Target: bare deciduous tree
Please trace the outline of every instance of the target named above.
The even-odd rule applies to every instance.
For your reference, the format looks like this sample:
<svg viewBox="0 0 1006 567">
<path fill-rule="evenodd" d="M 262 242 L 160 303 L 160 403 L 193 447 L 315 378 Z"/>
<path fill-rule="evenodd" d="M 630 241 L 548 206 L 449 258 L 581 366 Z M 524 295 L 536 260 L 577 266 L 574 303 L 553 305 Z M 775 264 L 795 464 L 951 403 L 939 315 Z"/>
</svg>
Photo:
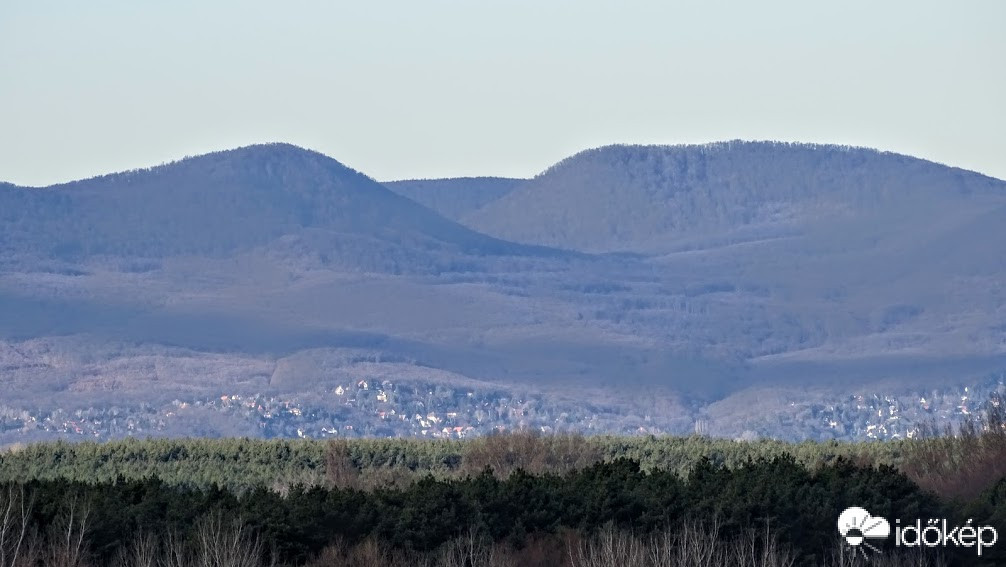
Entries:
<svg viewBox="0 0 1006 567">
<path fill-rule="evenodd" d="M 569 564 L 573 567 L 717 567 L 724 565 L 732 565 L 736 567 L 791 567 L 797 562 L 792 553 L 779 544 L 766 525 L 764 532 L 750 531 L 739 538 L 725 540 L 720 537 L 719 525 L 715 522 L 705 525 L 694 522 L 684 522 L 677 531 L 666 531 L 646 537 L 639 537 L 627 532 L 617 530 L 610 524 L 589 539 L 580 541 L 568 550 Z"/>
<path fill-rule="evenodd" d="M 195 555 L 191 564 L 197 567 L 261 567 L 264 551 L 261 541 L 240 518 L 226 519 L 224 513 L 217 511 L 209 514 L 200 519 L 196 527 Z"/>
<path fill-rule="evenodd" d="M 946 497 L 963 500 L 973 499 L 1006 475 L 1006 399 L 999 395 L 993 395 L 985 404 L 984 412 L 973 419 L 967 420 L 955 427 L 949 423 L 942 428 L 934 421 L 920 428 L 920 438 L 908 444 L 905 459 L 900 468 L 912 480 L 921 487 Z"/>
<path fill-rule="evenodd" d="M 33 503 L 31 497 L 26 495 L 24 487 L 7 484 L 0 494 L 0 510 L 3 514 L 0 518 L 0 567 L 17 567 L 30 564 L 36 559 L 37 549 L 37 538 L 30 520 L 30 515 Z"/>
<path fill-rule="evenodd" d="M 160 559 L 163 552 L 163 548 L 152 534 L 140 531 L 128 546 L 120 549 L 118 557 L 114 567 L 161 567 L 163 564 Z"/>
<path fill-rule="evenodd" d="M 186 545 L 185 539 L 175 531 L 169 530 L 164 538 L 158 567 L 188 567 L 189 563 L 189 556 Z"/>
<path fill-rule="evenodd" d="M 469 529 L 467 533 L 446 543 L 440 548 L 437 565 L 443 567 L 512 567 L 515 563 L 506 551 L 486 537 L 473 529 Z"/>
<path fill-rule="evenodd" d="M 518 431 L 507 434 L 491 435 L 473 440 L 466 444 L 463 460 L 463 470 L 470 474 L 477 474 L 487 467 L 493 470 L 496 475 L 503 478 L 507 477 L 515 470 L 519 468 L 534 474 L 547 473 L 555 473 L 560 474 L 592 465 L 602 460 L 602 455 L 598 446 L 587 441 L 582 435 L 561 433 L 547 436 L 541 436 L 532 431 Z"/>
<path fill-rule="evenodd" d="M 351 456 L 348 442 L 343 439 L 328 441 L 325 452 L 325 473 L 327 484 L 332 487 L 356 489 L 360 487 L 360 471 L 354 463 Z"/>
<path fill-rule="evenodd" d="M 56 520 L 51 529 L 46 552 L 46 567 L 83 567 L 87 566 L 86 555 L 86 536 L 90 511 L 90 507 L 74 498 L 68 502 L 64 511 Z"/>
</svg>

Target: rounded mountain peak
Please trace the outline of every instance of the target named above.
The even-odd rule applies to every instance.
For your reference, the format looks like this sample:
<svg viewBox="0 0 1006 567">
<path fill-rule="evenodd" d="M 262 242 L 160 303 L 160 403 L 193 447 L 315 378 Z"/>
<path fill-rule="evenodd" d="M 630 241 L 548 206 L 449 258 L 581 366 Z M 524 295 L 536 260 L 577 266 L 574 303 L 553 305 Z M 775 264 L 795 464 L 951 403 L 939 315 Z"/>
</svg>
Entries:
<svg viewBox="0 0 1006 567">
<path fill-rule="evenodd" d="M 40 242 L 58 240 L 53 248 L 70 249 L 80 256 L 130 254 L 152 257 L 170 255 L 199 254 L 221 255 L 268 244 L 282 236 L 307 231 L 324 231 L 337 241 L 366 240 L 433 243 L 462 250 L 509 252 L 506 243 L 475 233 L 406 198 L 395 194 L 369 177 L 322 154 L 289 144 L 259 144 L 182 159 L 165 165 L 80 181 L 32 193 L 10 191 L 13 198 L 34 200 L 17 208 L 19 219 L 24 211 L 35 210 L 37 218 L 24 225 L 25 245 L 38 248 Z"/>
<path fill-rule="evenodd" d="M 615 145 L 583 151 L 559 162 L 500 199 L 466 216 L 465 224 L 483 232 L 514 241 L 588 251 L 632 251 L 674 248 L 683 239 L 742 230 L 762 230 L 805 225 L 823 218 L 884 210 L 903 211 L 979 196 L 1002 196 L 1004 183 L 993 178 L 903 155 L 856 147 L 794 143 L 731 141 L 700 145 L 661 146 Z"/>
</svg>

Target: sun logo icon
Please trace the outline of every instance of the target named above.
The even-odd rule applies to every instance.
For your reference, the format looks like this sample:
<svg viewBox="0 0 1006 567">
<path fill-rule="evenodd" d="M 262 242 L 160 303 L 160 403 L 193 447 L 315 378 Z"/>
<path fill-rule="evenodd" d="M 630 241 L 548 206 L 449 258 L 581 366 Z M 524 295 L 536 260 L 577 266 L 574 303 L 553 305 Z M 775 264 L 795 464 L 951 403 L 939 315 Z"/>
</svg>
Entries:
<svg viewBox="0 0 1006 567">
<path fill-rule="evenodd" d="M 850 547 L 854 549 L 854 554 L 861 554 L 865 559 L 866 555 L 865 547 L 876 553 L 882 553 L 879 549 L 867 541 L 871 539 L 881 540 L 887 538 L 890 534 L 890 525 L 886 519 L 878 516 L 873 516 L 865 509 L 858 507 L 849 507 L 840 514 L 837 523 L 838 531 Z"/>
</svg>

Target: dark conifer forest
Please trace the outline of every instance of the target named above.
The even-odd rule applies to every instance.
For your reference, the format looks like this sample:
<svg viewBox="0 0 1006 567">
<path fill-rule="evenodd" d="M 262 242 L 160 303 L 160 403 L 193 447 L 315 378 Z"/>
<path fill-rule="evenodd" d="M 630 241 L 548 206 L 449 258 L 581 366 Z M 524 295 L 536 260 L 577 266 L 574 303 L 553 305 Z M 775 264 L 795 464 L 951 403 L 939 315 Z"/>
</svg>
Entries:
<svg viewBox="0 0 1006 567">
<path fill-rule="evenodd" d="M 401 441 L 127 440 L 101 444 L 46 443 L 13 449 L 0 455 L 0 557 L 4 566 L 167 565 L 572 565 L 852 565 L 852 548 L 841 543 L 835 523 L 840 511 L 855 504 L 895 524 L 940 517 L 955 525 L 1006 527 L 1006 428 L 998 398 L 987 403 L 985 415 L 955 430 L 929 431 L 920 438 L 899 443 L 805 443 L 737 442 L 696 437 L 588 438 L 576 435 L 542 436 L 527 432 L 453 442 Z M 887 541 L 871 565 L 1001 565 L 1006 556 L 993 545 L 979 557 L 973 548 L 897 548 Z"/>
</svg>

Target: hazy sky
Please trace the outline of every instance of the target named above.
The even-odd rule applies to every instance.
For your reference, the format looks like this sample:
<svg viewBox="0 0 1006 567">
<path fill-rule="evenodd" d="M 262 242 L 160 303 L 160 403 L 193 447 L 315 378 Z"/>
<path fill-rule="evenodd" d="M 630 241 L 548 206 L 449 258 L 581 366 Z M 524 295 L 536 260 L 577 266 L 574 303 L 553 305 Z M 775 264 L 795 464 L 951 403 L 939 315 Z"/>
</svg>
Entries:
<svg viewBox="0 0 1006 567">
<path fill-rule="evenodd" d="M 0 180 L 37 185 L 165 162 L 179 157 L 266 141 L 285 141 L 316 149 L 378 179 L 472 175 L 530 176 L 577 150 L 611 143 L 689 143 L 741 138 L 844 143 L 902 152 L 1006 178 L 1006 1 L 877 1 L 807 2 L 460 0 L 277 1 L 3 0 L 0 4 Z"/>
</svg>

